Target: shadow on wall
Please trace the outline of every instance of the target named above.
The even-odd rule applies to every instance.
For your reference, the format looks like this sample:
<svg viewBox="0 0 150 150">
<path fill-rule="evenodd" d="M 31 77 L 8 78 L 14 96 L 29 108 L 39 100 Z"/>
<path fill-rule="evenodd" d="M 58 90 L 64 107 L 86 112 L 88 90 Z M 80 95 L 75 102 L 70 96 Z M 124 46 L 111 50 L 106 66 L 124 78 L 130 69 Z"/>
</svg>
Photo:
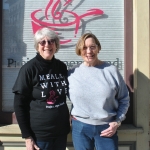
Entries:
<svg viewBox="0 0 150 150">
<path fill-rule="evenodd" d="M 133 124 L 133 100 L 134 102 L 133 97 L 133 92 L 132 88 L 133 90 L 134 81 L 133 74 L 131 74 L 129 78 L 129 81 L 130 85 L 128 86 L 127 84 L 128 92 L 129 90 L 130 101 L 130 105 L 126 115 L 126 119 L 121 123 L 126 124 Z"/>
<path fill-rule="evenodd" d="M 130 106 L 126 115 L 126 119 L 123 122 L 123 124 L 134 124 L 134 121 L 136 121 L 135 115 L 136 117 L 136 112 L 139 111 L 135 108 L 137 108 L 136 105 L 137 102 L 136 101 L 138 96 L 138 102 L 139 100 L 141 104 L 140 106 L 144 108 L 145 106 L 145 112 L 146 110 L 146 104 L 144 104 L 145 100 L 150 101 L 150 79 L 147 77 L 141 72 L 138 69 L 134 71 L 134 75 L 130 75 L 129 80 L 130 85 L 128 86 L 127 84 L 128 91 L 129 89 L 130 101 Z M 149 113 L 147 114 L 148 116 L 146 117 L 149 117 Z M 135 77 L 136 75 L 136 79 Z"/>
<path fill-rule="evenodd" d="M 4 147 L 1 145 L 3 144 L 0 140 L 0 150 L 4 150 Z"/>
</svg>

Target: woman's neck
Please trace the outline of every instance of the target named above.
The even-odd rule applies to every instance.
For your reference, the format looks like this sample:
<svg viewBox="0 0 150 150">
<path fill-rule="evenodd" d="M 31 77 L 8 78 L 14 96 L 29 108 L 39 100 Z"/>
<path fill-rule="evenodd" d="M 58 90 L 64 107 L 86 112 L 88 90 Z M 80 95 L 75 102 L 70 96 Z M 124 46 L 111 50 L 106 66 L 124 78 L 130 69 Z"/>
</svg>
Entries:
<svg viewBox="0 0 150 150">
<path fill-rule="evenodd" d="M 96 61 L 92 62 L 85 62 L 84 60 L 83 64 L 86 66 L 90 66 L 88 67 L 93 66 L 97 66 L 102 64 L 103 62 L 101 60 L 97 59 Z"/>
</svg>

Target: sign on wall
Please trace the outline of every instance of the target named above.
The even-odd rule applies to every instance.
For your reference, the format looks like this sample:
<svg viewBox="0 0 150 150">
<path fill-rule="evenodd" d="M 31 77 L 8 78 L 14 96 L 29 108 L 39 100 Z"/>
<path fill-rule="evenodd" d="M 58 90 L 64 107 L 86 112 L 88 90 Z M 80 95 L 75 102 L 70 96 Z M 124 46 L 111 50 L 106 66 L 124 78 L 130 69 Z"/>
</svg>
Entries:
<svg viewBox="0 0 150 150">
<path fill-rule="evenodd" d="M 75 54 L 75 46 L 77 41 L 82 34 L 87 32 L 91 32 L 97 36 L 101 44 L 102 48 L 100 52 L 98 58 L 104 61 L 107 61 L 113 65 L 117 66 L 123 76 L 124 74 L 124 0 L 68 0 L 25 0 L 3 0 L 3 58 L 2 62 L 3 82 L 3 101 L 2 105 L 3 107 L 3 111 L 13 111 L 13 95 L 11 90 L 17 76 L 19 70 L 21 66 L 31 59 L 36 55 L 36 51 L 34 48 L 33 36 L 36 31 L 40 28 L 44 27 L 48 27 L 56 32 L 60 38 L 61 47 L 59 51 L 55 56 L 57 58 L 65 62 L 68 67 L 82 62 L 81 58 Z"/>
</svg>

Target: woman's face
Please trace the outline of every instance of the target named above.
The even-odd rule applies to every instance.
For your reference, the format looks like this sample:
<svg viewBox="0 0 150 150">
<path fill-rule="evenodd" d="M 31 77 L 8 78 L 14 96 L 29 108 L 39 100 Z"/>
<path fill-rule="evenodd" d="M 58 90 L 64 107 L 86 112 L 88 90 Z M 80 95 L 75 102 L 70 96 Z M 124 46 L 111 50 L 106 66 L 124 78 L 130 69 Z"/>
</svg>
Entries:
<svg viewBox="0 0 150 150">
<path fill-rule="evenodd" d="M 96 44 L 94 39 L 92 38 L 87 38 L 85 41 L 83 49 L 81 51 L 81 56 L 83 59 L 86 66 L 87 64 L 87 66 L 96 64 L 97 60 L 98 60 L 97 56 L 99 52 L 98 46 Z"/>
<path fill-rule="evenodd" d="M 51 60 L 53 57 L 56 51 L 56 47 L 55 40 L 54 39 L 50 39 L 46 37 L 44 37 L 38 44 L 38 51 L 39 53 L 43 58 L 47 60 Z"/>
</svg>

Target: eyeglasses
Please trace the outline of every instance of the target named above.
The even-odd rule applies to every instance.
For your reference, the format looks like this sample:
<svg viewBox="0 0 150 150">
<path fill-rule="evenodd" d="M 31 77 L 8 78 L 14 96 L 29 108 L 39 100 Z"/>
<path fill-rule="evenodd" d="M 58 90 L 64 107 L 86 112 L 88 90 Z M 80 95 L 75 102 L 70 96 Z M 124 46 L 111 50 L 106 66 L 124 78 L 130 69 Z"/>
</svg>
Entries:
<svg viewBox="0 0 150 150">
<path fill-rule="evenodd" d="M 48 41 L 44 40 L 39 42 L 40 45 L 43 46 L 46 44 L 47 41 L 48 45 L 51 45 L 55 43 L 55 40 L 53 39 L 50 40 L 46 40 Z"/>
<path fill-rule="evenodd" d="M 92 50 L 90 51 L 95 50 L 96 50 L 97 45 L 90 45 L 92 46 L 87 47 L 85 46 L 83 47 L 83 51 L 87 51 L 88 48 L 90 49 L 88 50 Z"/>
</svg>

